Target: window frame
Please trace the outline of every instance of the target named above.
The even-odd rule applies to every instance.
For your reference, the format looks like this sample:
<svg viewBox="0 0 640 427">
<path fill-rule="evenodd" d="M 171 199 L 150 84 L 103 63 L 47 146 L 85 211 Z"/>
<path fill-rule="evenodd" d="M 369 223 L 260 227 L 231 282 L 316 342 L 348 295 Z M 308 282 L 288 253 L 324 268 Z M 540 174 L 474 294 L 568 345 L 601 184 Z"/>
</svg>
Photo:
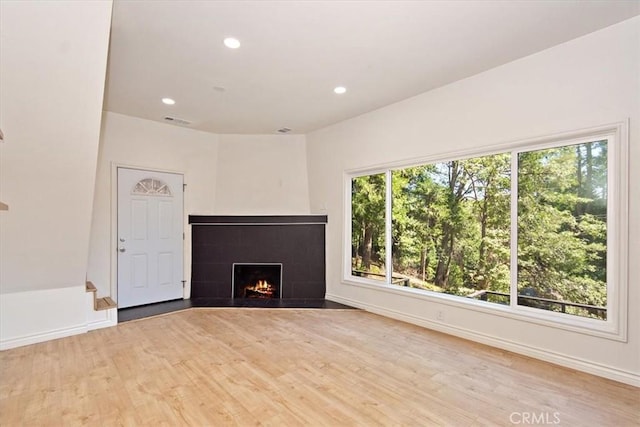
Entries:
<svg viewBox="0 0 640 427">
<path fill-rule="evenodd" d="M 347 170 L 343 173 L 344 185 L 344 216 L 343 273 L 342 282 L 347 285 L 358 286 L 481 312 L 623 342 L 627 342 L 628 248 L 628 196 L 629 174 L 628 162 L 629 144 L 628 121 L 491 146 L 485 148 L 441 153 L 433 156 L 389 163 L 366 168 Z M 356 177 L 384 173 L 386 178 L 386 204 L 385 216 L 386 266 L 392 266 L 392 226 L 391 209 L 392 199 L 391 175 L 392 171 L 414 166 L 506 153 L 511 153 L 512 178 L 511 183 L 511 219 L 510 305 L 493 304 L 473 299 L 426 290 L 402 287 L 391 284 L 392 268 L 387 268 L 387 277 L 385 282 L 355 276 L 351 275 L 351 180 Z M 607 190 L 607 320 L 601 320 L 519 305 L 513 296 L 517 294 L 517 188 L 518 184 L 517 167 L 519 153 L 596 141 L 607 139 Z"/>
</svg>

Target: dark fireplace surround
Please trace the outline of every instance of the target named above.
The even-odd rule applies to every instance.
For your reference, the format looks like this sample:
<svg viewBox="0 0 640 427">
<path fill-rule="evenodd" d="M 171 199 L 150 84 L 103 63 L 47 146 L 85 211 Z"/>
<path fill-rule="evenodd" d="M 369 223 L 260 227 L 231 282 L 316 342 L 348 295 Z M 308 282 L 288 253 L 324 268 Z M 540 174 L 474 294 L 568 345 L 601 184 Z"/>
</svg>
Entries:
<svg viewBox="0 0 640 427">
<path fill-rule="evenodd" d="M 324 299 L 326 288 L 325 265 L 325 233 L 326 215 L 268 216 L 211 216 L 189 215 L 189 222 L 192 227 L 192 258 L 191 297 L 229 299 L 252 298 L 311 299 Z M 247 285 L 254 285 L 260 279 L 280 288 L 274 291 L 258 291 Z M 247 278 L 239 278 L 243 272 Z"/>
</svg>

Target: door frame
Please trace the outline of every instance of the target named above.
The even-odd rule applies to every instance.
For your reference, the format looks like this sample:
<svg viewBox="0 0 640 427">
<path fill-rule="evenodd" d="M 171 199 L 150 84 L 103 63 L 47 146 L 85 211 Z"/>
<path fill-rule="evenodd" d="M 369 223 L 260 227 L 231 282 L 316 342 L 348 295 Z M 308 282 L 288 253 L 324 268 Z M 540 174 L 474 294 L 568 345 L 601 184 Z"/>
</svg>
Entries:
<svg viewBox="0 0 640 427">
<path fill-rule="evenodd" d="M 110 185 L 111 187 L 110 208 L 110 288 L 111 296 L 117 303 L 118 299 L 118 234 L 118 169 L 123 168 L 152 172 L 179 174 L 183 176 L 183 185 L 186 185 L 186 174 L 182 171 L 142 166 L 116 162 L 111 162 L 111 174 Z M 183 218 L 182 231 L 184 236 L 186 236 L 186 223 L 187 219 L 186 210 L 186 190 L 184 193 L 182 210 Z M 186 238 L 183 238 L 182 252 L 183 264 L 182 278 L 189 283 L 185 274 L 187 262 L 185 246 Z M 183 299 L 188 298 L 186 284 L 183 283 Z"/>
</svg>

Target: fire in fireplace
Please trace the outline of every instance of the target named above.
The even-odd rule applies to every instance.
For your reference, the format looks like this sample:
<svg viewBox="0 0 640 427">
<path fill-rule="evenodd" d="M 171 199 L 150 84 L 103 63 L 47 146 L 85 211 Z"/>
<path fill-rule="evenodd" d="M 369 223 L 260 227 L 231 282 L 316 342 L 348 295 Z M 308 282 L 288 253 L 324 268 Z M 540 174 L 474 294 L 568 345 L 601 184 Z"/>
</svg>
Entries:
<svg viewBox="0 0 640 427">
<path fill-rule="evenodd" d="M 257 298 L 264 299 L 281 298 L 282 267 L 282 263 L 233 263 L 232 290 L 232 294 L 234 298 Z"/>
</svg>

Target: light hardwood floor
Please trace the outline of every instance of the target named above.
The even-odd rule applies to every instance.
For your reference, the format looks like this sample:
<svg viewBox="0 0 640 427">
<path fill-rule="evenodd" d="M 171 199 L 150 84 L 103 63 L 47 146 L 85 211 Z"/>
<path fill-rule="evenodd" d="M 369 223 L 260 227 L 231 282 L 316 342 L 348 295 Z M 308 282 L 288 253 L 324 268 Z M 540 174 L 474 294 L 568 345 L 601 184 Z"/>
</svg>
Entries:
<svg viewBox="0 0 640 427">
<path fill-rule="evenodd" d="M 264 425 L 361 426 L 389 425 L 426 426 L 527 425 L 522 421 L 575 426 L 640 426 L 640 389 L 474 343 L 357 310 L 193 309 L 136 321 L 72 337 L 0 352 L 0 426 L 87 425 L 195 425 Z"/>
</svg>

